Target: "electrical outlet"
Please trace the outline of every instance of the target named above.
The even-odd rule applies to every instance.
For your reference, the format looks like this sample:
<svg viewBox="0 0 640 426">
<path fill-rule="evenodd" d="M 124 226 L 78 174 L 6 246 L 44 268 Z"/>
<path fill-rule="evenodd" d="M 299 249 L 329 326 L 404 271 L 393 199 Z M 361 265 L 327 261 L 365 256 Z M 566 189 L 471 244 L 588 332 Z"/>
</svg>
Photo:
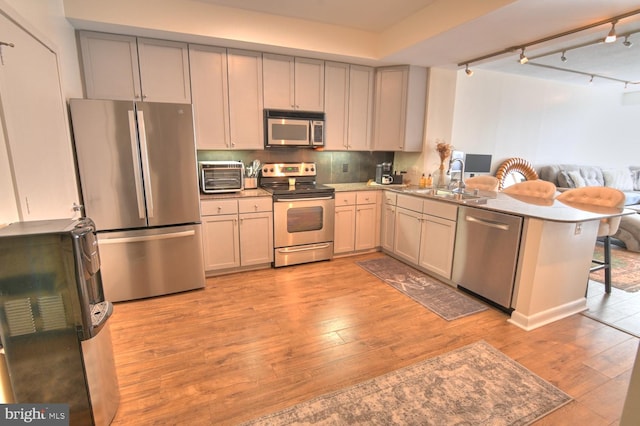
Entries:
<svg viewBox="0 0 640 426">
<path fill-rule="evenodd" d="M 580 223 L 576 223 L 575 228 L 574 234 L 576 235 L 580 235 L 582 231 L 582 224 Z"/>
<path fill-rule="evenodd" d="M 347 163 L 342 165 L 342 172 L 347 173 L 349 170 L 349 164 Z"/>
</svg>

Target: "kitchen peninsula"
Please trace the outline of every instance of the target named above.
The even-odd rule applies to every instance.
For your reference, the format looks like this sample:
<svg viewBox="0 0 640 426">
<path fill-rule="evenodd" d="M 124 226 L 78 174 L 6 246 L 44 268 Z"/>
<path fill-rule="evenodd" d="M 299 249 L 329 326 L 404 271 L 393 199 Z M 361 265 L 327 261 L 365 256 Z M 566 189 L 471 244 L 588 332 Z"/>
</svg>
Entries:
<svg viewBox="0 0 640 426">
<path fill-rule="evenodd" d="M 528 197 L 520 197 L 494 192 L 480 192 L 477 199 L 472 196 L 464 200 L 456 200 L 445 195 L 436 196 L 415 188 L 397 188 L 384 188 L 387 196 L 383 196 L 381 242 L 383 251 L 432 274 L 434 270 L 420 263 L 418 253 L 412 261 L 404 253 L 394 251 L 402 242 L 398 243 L 399 216 L 405 210 L 409 215 L 412 211 L 401 206 L 401 200 L 419 206 L 412 209 L 417 218 L 411 237 L 420 240 L 420 227 L 432 217 L 436 224 L 451 224 L 456 218 L 451 213 L 441 214 L 442 206 L 459 209 L 463 206 L 511 215 L 522 218 L 522 228 L 517 255 L 513 293 L 510 306 L 513 310 L 509 322 L 528 331 L 586 309 L 585 290 L 593 253 L 593 243 L 596 239 L 600 219 L 633 213 L 627 210 L 612 209 L 595 212 L 572 207 L 555 200 L 545 201 Z M 385 245 L 385 226 L 389 227 L 390 219 L 385 218 L 385 213 L 394 212 L 395 243 Z M 435 244 L 440 252 L 448 250 L 441 240 L 425 242 L 424 234 L 416 249 L 428 249 Z M 335 184 L 336 192 L 381 188 L 354 184 Z M 450 266 L 448 270 L 441 268 L 433 275 L 452 285 L 458 285 L 452 281 Z M 484 241 L 481 250 L 497 250 L 493 241 Z M 453 246 L 449 257 L 453 263 L 469 260 L 453 258 Z M 391 204 L 390 209 L 385 209 L 385 204 Z M 509 267 L 506 263 L 499 267 Z M 418 201 L 424 201 L 424 207 Z M 477 274 L 487 273 L 483 270 Z"/>
</svg>

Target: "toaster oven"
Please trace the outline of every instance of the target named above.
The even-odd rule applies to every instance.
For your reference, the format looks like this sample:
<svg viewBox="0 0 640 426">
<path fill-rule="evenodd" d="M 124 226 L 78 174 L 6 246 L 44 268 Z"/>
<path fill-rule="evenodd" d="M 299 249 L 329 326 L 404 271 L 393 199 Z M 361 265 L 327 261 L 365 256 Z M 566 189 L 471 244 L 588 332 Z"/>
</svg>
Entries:
<svg viewBox="0 0 640 426">
<path fill-rule="evenodd" d="M 199 161 L 200 186 L 203 193 L 211 193 L 238 192 L 244 190 L 244 164 L 240 161 Z"/>
</svg>

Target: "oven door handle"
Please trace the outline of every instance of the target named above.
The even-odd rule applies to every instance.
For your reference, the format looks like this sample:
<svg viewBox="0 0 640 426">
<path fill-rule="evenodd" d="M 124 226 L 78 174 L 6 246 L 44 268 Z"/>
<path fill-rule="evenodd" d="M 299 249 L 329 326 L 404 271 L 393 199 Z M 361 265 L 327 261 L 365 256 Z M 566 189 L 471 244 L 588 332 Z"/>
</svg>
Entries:
<svg viewBox="0 0 640 426">
<path fill-rule="evenodd" d="M 330 196 L 328 197 L 320 197 L 300 198 L 278 198 L 273 201 L 275 202 L 290 202 L 307 201 L 311 201 L 330 200 L 334 197 Z"/>
<path fill-rule="evenodd" d="M 280 248 L 279 247 L 278 252 L 283 253 L 292 253 L 305 251 L 321 249 L 326 248 L 330 246 L 330 243 L 321 243 L 319 244 L 315 244 L 307 245 L 299 247 L 292 247 Z"/>
</svg>

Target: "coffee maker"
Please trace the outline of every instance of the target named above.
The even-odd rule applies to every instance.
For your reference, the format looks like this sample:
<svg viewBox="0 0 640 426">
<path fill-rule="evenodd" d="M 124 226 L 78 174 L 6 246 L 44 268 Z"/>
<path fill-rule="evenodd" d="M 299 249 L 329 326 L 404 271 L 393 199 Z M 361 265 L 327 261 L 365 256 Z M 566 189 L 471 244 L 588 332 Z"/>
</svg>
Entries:
<svg viewBox="0 0 640 426">
<path fill-rule="evenodd" d="M 384 162 L 376 165 L 376 169 L 375 182 L 378 184 L 388 184 L 393 183 L 392 172 L 392 162 Z"/>
</svg>

